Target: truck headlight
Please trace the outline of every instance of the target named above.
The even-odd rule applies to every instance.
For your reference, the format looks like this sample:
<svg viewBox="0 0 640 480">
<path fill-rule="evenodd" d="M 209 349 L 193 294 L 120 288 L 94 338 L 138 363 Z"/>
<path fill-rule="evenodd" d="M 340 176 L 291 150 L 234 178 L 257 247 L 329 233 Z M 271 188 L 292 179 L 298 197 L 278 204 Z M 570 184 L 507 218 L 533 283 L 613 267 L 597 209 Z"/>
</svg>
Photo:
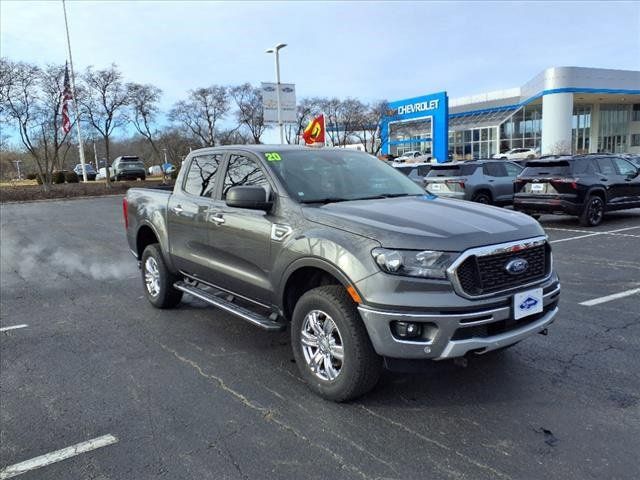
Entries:
<svg viewBox="0 0 640 480">
<path fill-rule="evenodd" d="M 439 279 L 446 279 L 446 270 L 451 264 L 457 255 L 453 253 L 426 250 L 422 251 L 404 250 L 396 250 L 380 248 L 376 248 L 372 252 L 373 257 L 382 270 L 388 273 L 399 275 L 417 277 Z"/>
</svg>

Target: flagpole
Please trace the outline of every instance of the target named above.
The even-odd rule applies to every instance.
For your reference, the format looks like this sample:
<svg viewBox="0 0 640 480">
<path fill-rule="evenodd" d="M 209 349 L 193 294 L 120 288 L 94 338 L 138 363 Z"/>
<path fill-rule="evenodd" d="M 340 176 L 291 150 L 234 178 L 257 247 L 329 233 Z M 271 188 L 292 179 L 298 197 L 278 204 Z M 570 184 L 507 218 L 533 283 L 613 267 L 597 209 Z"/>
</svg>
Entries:
<svg viewBox="0 0 640 480">
<path fill-rule="evenodd" d="M 83 144 L 80 123 L 80 113 L 78 108 L 76 96 L 75 77 L 70 43 L 70 39 L 66 9 L 65 0 L 62 0 L 66 32 L 68 51 L 69 62 L 71 71 L 71 83 L 73 103 L 76 116 L 76 125 L 78 140 L 79 155 L 82 168 L 84 182 L 88 181 L 85 165 L 85 161 Z"/>
</svg>

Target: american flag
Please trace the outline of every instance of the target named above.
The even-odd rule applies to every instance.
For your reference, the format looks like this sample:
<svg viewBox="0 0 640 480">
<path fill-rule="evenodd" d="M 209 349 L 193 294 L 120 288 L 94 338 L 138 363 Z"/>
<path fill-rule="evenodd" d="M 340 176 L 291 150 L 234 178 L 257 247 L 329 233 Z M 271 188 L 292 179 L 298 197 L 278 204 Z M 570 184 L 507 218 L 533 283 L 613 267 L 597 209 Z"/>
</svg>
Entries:
<svg viewBox="0 0 640 480">
<path fill-rule="evenodd" d="M 61 111 L 62 117 L 62 127 L 65 134 L 71 130 L 71 123 L 68 111 L 68 102 L 72 100 L 73 98 L 70 85 L 69 76 L 68 64 L 66 62 L 65 67 L 64 83 L 62 95 L 62 107 Z"/>
</svg>

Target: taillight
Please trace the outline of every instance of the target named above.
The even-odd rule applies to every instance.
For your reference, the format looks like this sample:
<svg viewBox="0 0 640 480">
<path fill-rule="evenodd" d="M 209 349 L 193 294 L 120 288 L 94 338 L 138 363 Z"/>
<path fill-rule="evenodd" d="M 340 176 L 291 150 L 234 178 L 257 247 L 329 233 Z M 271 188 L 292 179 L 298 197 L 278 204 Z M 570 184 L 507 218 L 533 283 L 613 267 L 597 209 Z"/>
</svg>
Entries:
<svg viewBox="0 0 640 480">
<path fill-rule="evenodd" d="M 577 182 L 580 180 L 577 178 L 560 178 L 556 179 L 552 179 L 551 182 L 552 183 L 565 184 L 569 184 L 573 190 L 577 189 Z"/>
<path fill-rule="evenodd" d="M 125 228 L 129 229 L 128 228 L 128 203 L 126 197 L 124 198 L 123 199 L 122 205 L 123 209 L 123 215 L 125 224 Z"/>
<path fill-rule="evenodd" d="M 465 181 L 463 180 L 454 180 L 448 179 L 450 180 L 445 180 L 445 183 L 451 185 L 451 184 L 456 185 L 456 184 L 460 186 L 461 188 L 465 188 Z"/>
</svg>

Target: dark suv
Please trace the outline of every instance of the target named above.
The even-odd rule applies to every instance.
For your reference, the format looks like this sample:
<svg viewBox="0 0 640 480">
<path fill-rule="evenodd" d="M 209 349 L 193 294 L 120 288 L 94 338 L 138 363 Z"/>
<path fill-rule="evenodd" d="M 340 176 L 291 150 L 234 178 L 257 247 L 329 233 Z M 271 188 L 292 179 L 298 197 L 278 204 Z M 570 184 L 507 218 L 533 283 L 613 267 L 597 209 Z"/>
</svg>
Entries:
<svg viewBox="0 0 640 480">
<path fill-rule="evenodd" d="M 633 164 L 624 158 L 614 155 L 580 155 L 563 157 L 547 160 L 530 160 L 515 183 L 514 209 L 531 214 L 548 213 L 558 213 L 578 216 L 583 226 L 596 226 L 601 222 L 606 211 L 626 209 L 640 207 L 640 170 Z"/>
<path fill-rule="evenodd" d="M 501 205 L 511 204 L 513 200 L 513 183 L 518 174 L 522 173 L 522 167 L 510 161 L 500 160 L 476 160 L 472 161 L 446 163 L 433 165 L 425 180 L 425 186 L 430 192 L 440 196 L 474 201 L 479 203 Z"/>
</svg>

